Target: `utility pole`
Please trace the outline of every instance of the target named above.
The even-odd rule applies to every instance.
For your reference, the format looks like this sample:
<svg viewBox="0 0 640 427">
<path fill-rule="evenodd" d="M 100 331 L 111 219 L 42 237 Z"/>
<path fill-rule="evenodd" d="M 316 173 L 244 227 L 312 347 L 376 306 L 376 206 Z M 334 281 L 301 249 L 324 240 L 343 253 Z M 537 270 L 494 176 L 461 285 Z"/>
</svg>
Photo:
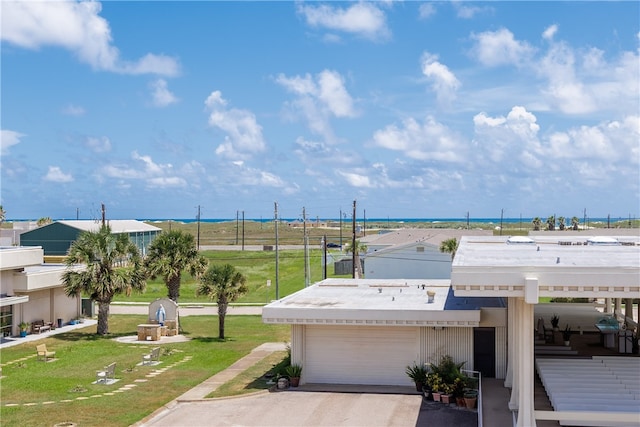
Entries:
<svg viewBox="0 0 640 427">
<path fill-rule="evenodd" d="M 239 212 L 237 209 L 236 214 L 236 236 L 235 245 L 237 246 L 239 242 L 238 238 L 239 228 L 238 221 L 239 223 Z"/>
<path fill-rule="evenodd" d="M 323 237 L 323 261 L 324 259 L 323 266 L 323 279 L 327 279 L 327 238 L 326 233 Z"/>
<path fill-rule="evenodd" d="M 467 211 L 466 217 L 467 227 L 467 231 L 470 227 L 469 212 L 470 211 Z"/>
<path fill-rule="evenodd" d="M 340 244 L 341 252 L 343 247 L 342 230 L 342 211 L 340 207 L 339 221 L 340 235 Z"/>
<path fill-rule="evenodd" d="M 308 261 L 308 250 L 306 226 L 306 211 L 304 206 L 302 211 L 303 225 L 303 234 L 304 256 L 304 273 L 305 287 L 308 287 L 310 284 L 309 274 Z"/>
<path fill-rule="evenodd" d="M 500 236 L 502 236 L 503 222 L 503 217 L 504 209 L 501 209 L 500 226 Z"/>
<path fill-rule="evenodd" d="M 357 251 L 356 244 L 356 200 L 353 201 L 352 224 L 352 277 L 356 279 L 356 249 Z"/>
<path fill-rule="evenodd" d="M 366 210 L 367 209 L 363 210 L 363 228 L 363 236 L 366 236 Z"/>
<path fill-rule="evenodd" d="M 242 212 L 242 251 L 244 251 L 245 239 L 245 222 L 244 209 Z"/>
<path fill-rule="evenodd" d="M 202 206 L 198 205 L 197 218 L 197 249 L 199 252 L 200 248 L 200 223 L 201 207 Z"/>
<path fill-rule="evenodd" d="M 275 232 L 275 291 L 275 299 L 278 300 L 279 298 L 279 269 L 278 246 L 278 203 L 274 201 L 275 211 L 274 209 Z"/>
<path fill-rule="evenodd" d="M 76 220 L 79 220 L 79 208 L 77 208 L 76 211 Z"/>
<path fill-rule="evenodd" d="M 106 209 L 104 203 L 102 203 L 101 206 L 101 213 L 102 223 L 102 227 L 105 227 L 106 225 Z"/>
</svg>

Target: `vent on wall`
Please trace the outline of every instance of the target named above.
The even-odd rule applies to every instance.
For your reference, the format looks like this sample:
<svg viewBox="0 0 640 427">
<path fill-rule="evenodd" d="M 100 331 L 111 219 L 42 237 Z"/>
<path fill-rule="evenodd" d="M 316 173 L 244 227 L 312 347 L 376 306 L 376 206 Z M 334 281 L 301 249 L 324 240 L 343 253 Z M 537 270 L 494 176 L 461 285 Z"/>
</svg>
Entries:
<svg viewBox="0 0 640 427">
<path fill-rule="evenodd" d="M 422 246 L 418 246 L 417 245 L 416 250 L 418 253 L 423 253 L 425 248 Z"/>
</svg>

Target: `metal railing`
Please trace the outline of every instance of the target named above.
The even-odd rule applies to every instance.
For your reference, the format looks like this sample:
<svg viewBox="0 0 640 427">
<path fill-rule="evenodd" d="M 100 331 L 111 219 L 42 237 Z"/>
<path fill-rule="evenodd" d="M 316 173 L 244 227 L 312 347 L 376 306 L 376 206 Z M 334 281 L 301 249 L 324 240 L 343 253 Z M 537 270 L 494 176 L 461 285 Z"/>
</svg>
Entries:
<svg viewBox="0 0 640 427">
<path fill-rule="evenodd" d="M 473 378 L 477 380 L 477 389 L 475 389 L 477 393 L 477 413 L 478 427 L 483 427 L 482 404 L 483 401 L 482 396 L 482 383 L 481 374 L 479 371 L 475 371 L 471 370 L 461 369 L 460 371 L 468 377 Z"/>
</svg>

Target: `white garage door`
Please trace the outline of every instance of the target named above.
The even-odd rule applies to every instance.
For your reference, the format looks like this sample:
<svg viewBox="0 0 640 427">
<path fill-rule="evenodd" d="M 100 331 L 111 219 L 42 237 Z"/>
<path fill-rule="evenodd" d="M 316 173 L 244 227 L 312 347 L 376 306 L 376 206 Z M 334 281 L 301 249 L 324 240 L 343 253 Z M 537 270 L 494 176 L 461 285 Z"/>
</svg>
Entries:
<svg viewBox="0 0 640 427">
<path fill-rule="evenodd" d="M 305 354 L 304 375 L 306 383 L 361 384 L 386 385 L 413 385 L 405 372 L 406 367 L 419 359 L 419 337 L 418 328 L 408 327 L 347 327 L 307 326 L 305 337 Z"/>
</svg>

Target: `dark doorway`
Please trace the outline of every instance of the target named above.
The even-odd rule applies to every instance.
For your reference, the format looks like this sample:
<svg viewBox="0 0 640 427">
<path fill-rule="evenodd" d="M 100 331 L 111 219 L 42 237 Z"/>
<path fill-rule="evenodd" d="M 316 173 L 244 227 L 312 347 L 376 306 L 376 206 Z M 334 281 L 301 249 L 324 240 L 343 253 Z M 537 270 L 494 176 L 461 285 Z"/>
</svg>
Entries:
<svg viewBox="0 0 640 427">
<path fill-rule="evenodd" d="M 495 328 L 480 327 L 478 328 L 474 328 L 474 370 L 480 371 L 483 377 L 495 378 Z"/>
</svg>

